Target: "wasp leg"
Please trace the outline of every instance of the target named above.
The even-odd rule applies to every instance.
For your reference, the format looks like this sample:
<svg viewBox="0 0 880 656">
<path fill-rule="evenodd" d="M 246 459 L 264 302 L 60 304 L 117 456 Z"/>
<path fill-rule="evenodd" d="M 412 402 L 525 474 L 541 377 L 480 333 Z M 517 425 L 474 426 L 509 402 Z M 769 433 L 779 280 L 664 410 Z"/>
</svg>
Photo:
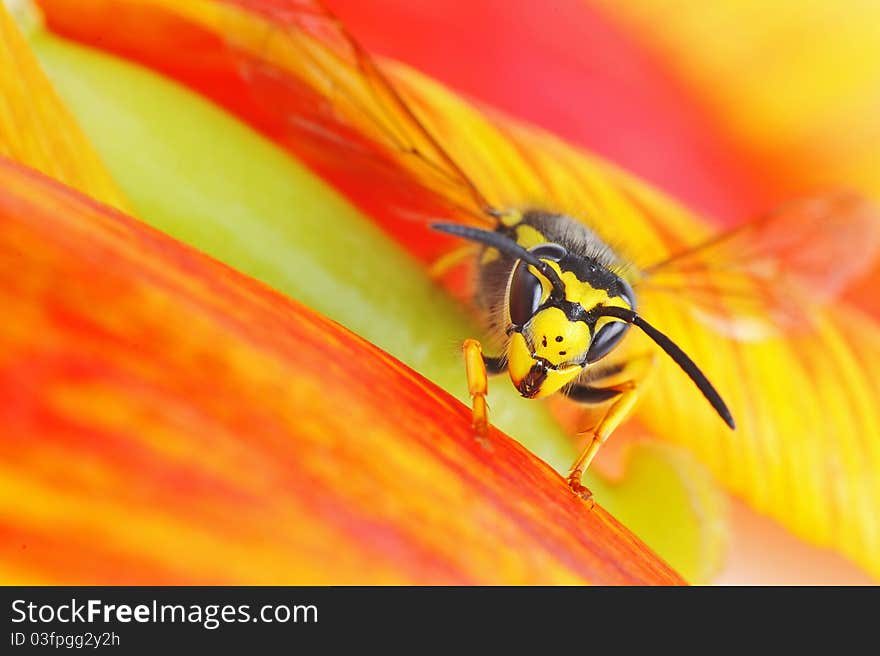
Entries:
<svg viewBox="0 0 880 656">
<path fill-rule="evenodd" d="M 581 482 L 583 474 L 588 468 L 596 454 L 608 438 L 631 411 L 638 395 L 637 381 L 631 380 L 609 387 L 592 387 L 585 385 L 576 385 L 565 391 L 566 396 L 581 403 L 598 404 L 613 400 L 606 413 L 591 432 L 591 438 L 571 468 L 567 481 L 572 491 L 588 501 L 592 499 L 592 493 Z"/>
<path fill-rule="evenodd" d="M 473 339 L 466 339 L 463 345 L 468 388 L 472 401 L 472 408 L 473 426 L 478 436 L 482 438 L 488 434 L 488 405 L 486 399 L 488 388 L 488 374 L 496 375 L 504 371 L 504 365 L 501 358 L 495 358 L 483 355 L 480 341 Z"/>
</svg>

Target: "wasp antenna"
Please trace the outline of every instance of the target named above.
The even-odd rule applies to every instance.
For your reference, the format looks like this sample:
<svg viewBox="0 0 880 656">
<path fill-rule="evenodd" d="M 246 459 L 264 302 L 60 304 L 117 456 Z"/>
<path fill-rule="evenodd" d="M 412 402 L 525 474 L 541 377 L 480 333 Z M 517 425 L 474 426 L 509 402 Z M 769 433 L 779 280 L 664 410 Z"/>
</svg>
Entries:
<svg viewBox="0 0 880 656">
<path fill-rule="evenodd" d="M 481 229 L 465 225 L 449 223 L 434 223 L 429 226 L 435 230 L 487 245 L 511 257 L 522 260 L 536 268 L 550 282 L 556 297 L 565 298 L 565 285 L 555 270 L 546 261 L 542 260 L 510 238 L 498 232 Z"/>
<path fill-rule="evenodd" d="M 602 307 L 596 309 L 593 316 L 610 316 L 637 326 L 665 351 L 692 380 L 719 415 L 731 429 L 735 429 L 735 422 L 729 409 L 717 391 L 690 357 L 667 336 L 655 328 L 634 311 L 617 307 Z"/>
</svg>

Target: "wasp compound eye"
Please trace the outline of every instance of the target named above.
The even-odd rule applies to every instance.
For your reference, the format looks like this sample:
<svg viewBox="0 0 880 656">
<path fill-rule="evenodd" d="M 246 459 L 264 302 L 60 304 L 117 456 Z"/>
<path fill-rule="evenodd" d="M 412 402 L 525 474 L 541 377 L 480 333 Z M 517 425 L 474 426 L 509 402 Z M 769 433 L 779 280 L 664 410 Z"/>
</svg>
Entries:
<svg viewBox="0 0 880 656">
<path fill-rule="evenodd" d="M 587 354 L 587 362 L 592 363 L 604 358 L 607 354 L 617 346 L 625 334 L 629 327 L 628 323 L 618 321 L 614 321 L 606 324 L 599 329 L 590 344 Z"/>
<path fill-rule="evenodd" d="M 542 292 L 542 284 L 535 275 L 530 272 L 528 263 L 520 261 L 514 267 L 509 288 L 508 306 L 511 323 L 518 327 L 524 326 L 532 317 L 538 308 L 540 303 Z M 529 251 L 539 258 L 559 262 L 567 253 L 566 249 L 556 244 L 543 244 L 533 248 Z"/>
</svg>

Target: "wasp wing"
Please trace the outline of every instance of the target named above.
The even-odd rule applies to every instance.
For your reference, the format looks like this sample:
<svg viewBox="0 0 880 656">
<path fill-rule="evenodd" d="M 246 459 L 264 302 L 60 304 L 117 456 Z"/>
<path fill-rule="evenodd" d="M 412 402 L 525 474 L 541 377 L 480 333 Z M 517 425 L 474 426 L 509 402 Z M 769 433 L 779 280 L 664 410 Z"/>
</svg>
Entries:
<svg viewBox="0 0 880 656">
<path fill-rule="evenodd" d="M 640 296 L 658 293 L 688 304 L 693 315 L 722 333 L 741 339 L 758 338 L 797 326 L 809 326 L 811 313 L 816 307 L 827 303 L 843 291 L 850 282 L 866 272 L 874 262 L 880 249 L 880 217 L 872 204 L 859 195 L 847 192 L 835 193 L 792 201 L 764 215 L 643 270 L 644 277 L 638 284 Z"/>
<path fill-rule="evenodd" d="M 452 209 L 466 222 L 495 226 L 496 220 L 486 213 L 491 208 L 481 192 L 417 115 L 412 102 L 404 98 L 405 88 L 399 84 L 392 84 L 384 71 L 327 8 L 313 0 L 251 0 L 242 4 L 252 18 L 252 30 L 241 30 L 241 15 L 235 15 L 237 29 L 228 31 L 227 40 L 250 89 L 265 98 L 264 107 L 270 107 L 295 145 L 294 149 L 321 172 L 331 161 L 333 166 L 368 167 L 370 175 L 400 177 L 387 187 L 411 185 L 412 179 L 403 179 L 402 170 L 415 177 L 421 196 L 427 190 L 438 204 Z M 321 159 L 322 150 L 332 155 Z M 342 147 L 348 157 L 338 156 Z"/>
</svg>

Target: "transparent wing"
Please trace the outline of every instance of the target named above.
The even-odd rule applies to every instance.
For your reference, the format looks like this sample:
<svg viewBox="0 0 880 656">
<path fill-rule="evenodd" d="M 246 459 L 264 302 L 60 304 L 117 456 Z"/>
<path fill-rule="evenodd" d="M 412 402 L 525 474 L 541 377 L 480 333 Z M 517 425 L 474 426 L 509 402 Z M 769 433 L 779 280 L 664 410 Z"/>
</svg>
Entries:
<svg viewBox="0 0 880 656">
<path fill-rule="evenodd" d="M 254 18 L 251 30 L 241 31 L 241 16 L 236 17 L 238 29 L 229 32 L 227 38 L 250 88 L 261 95 L 290 132 L 299 149 L 312 147 L 308 154 L 319 160 L 322 148 L 334 152 L 334 165 L 340 165 L 339 148 L 348 149 L 347 166 L 369 166 L 372 174 L 400 174 L 399 160 L 406 160 L 408 174 L 416 176 L 418 184 L 433 195 L 436 202 L 466 216 L 465 221 L 495 226 L 496 221 L 485 212 L 491 208 L 482 193 L 440 143 L 423 125 L 413 108 L 341 22 L 320 3 L 312 0 L 251 0 L 241 3 Z"/>
<path fill-rule="evenodd" d="M 769 213 L 643 270 L 644 277 L 638 285 L 640 295 L 658 293 L 689 305 L 693 316 L 724 334 L 741 339 L 760 338 L 782 329 L 810 325 L 810 311 L 832 300 L 853 280 L 868 270 L 880 252 L 880 215 L 866 199 L 853 193 L 839 192 L 790 202 Z"/>
<path fill-rule="evenodd" d="M 514 188 L 511 197 L 538 198 L 549 188 L 548 202 L 579 214 L 605 218 L 596 225 L 612 224 L 638 241 L 641 220 L 649 227 L 664 225 L 647 210 L 637 221 L 632 208 L 606 203 L 618 193 L 613 189 L 593 194 L 599 181 L 594 177 L 578 178 L 584 162 L 578 161 L 559 180 L 542 174 L 554 168 L 535 151 L 523 158 L 522 145 L 503 133 L 466 131 L 454 121 L 433 115 L 431 105 L 406 96 L 406 85 L 391 80 L 334 16 L 316 0 L 225 0 L 228 6 L 242 5 L 253 18 L 251 30 L 242 30 L 241 15 L 227 38 L 249 86 L 275 114 L 288 144 L 332 182 L 340 166 L 356 173 L 347 177 L 364 187 L 355 194 L 359 199 L 375 195 L 376 208 L 397 207 L 396 216 L 437 219 L 436 208 L 447 208 L 457 221 L 495 227 L 482 182 L 480 189 L 443 145 L 466 142 L 465 161 L 489 181 L 489 195 L 498 196 L 495 187 Z M 643 270 L 638 285 L 639 296 L 648 304 L 655 298 L 684 304 L 690 315 L 724 334 L 745 339 L 809 324 L 810 309 L 827 302 L 870 265 L 878 249 L 878 218 L 868 202 L 854 194 L 839 193 L 797 201 Z M 490 158 L 494 171 L 478 155 L 491 148 L 506 155 Z M 562 166 L 565 153 L 552 152 Z M 424 125 L 439 126 L 439 134 Z"/>
</svg>

